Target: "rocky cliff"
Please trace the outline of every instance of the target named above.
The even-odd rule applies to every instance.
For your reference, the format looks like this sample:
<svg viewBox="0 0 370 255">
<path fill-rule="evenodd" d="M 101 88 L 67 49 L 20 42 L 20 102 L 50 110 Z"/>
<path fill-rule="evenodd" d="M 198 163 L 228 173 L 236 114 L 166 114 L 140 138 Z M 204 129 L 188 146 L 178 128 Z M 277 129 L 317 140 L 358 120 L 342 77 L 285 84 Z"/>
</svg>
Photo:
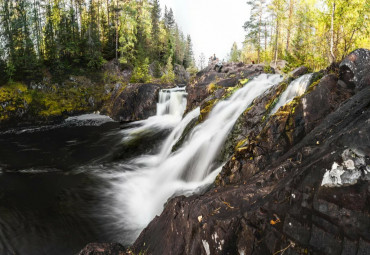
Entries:
<svg viewBox="0 0 370 255">
<path fill-rule="evenodd" d="M 337 66 L 314 74 L 307 92 L 297 97 L 274 113 L 272 111 L 282 93 L 296 76 L 292 76 L 254 100 L 253 104 L 240 116 L 228 138 L 220 156 L 227 161 L 215 182 L 204 194 L 187 197 L 181 196 L 170 199 L 165 206 L 164 211 L 149 224 L 129 250 L 117 246 L 93 244 L 86 247 L 80 254 L 269 254 L 369 254 L 370 246 L 370 96 L 370 50 L 359 49 L 351 53 Z M 188 110 L 199 105 L 205 114 L 214 103 L 234 90 L 227 87 L 242 86 L 255 75 L 269 70 L 259 65 L 247 66 L 234 63 L 228 71 L 216 72 L 210 67 L 198 74 L 197 80 L 189 86 Z"/>
</svg>

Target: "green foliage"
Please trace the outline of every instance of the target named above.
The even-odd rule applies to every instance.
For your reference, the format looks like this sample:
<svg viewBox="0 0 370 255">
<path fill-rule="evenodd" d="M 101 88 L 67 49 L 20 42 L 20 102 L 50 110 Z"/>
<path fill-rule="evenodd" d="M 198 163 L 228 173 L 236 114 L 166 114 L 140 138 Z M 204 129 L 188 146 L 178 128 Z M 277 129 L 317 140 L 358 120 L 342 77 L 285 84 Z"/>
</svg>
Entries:
<svg viewBox="0 0 370 255">
<path fill-rule="evenodd" d="M 0 121 L 7 120 L 13 118 L 22 117 L 22 114 L 30 114 L 34 117 L 43 119 L 45 118 L 65 115 L 83 111 L 91 111 L 96 109 L 97 105 L 93 106 L 89 104 L 89 98 L 94 98 L 95 103 L 98 104 L 107 99 L 103 86 L 92 86 L 83 80 L 76 82 L 66 82 L 65 86 L 57 88 L 56 85 L 49 84 L 42 89 L 37 88 L 33 89 L 27 88 L 27 86 L 21 83 L 12 82 L 4 86 L 0 87 Z"/>
<path fill-rule="evenodd" d="M 265 65 L 264 68 L 264 72 L 267 73 L 272 73 L 272 67 L 271 69 L 270 65 Z"/>
<path fill-rule="evenodd" d="M 153 74 L 154 78 L 160 78 L 161 76 L 161 66 L 160 62 L 156 60 L 156 61 L 153 62 Z"/>
<path fill-rule="evenodd" d="M 175 81 L 175 75 L 173 69 L 172 61 L 172 57 L 170 56 L 168 59 L 166 67 L 166 71 L 164 75 L 161 78 L 161 82 L 164 84 L 173 84 Z"/>
<path fill-rule="evenodd" d="M 193 61 L 191 66 L 186 69 L 186 70 L 189 74 L 191 78 L 195 77 L 198 72 L 199 71 L 194 62 L 195 61 Z"/>
<path fill-rule="evenodd" d="M 229 61 L 232 62 L 238 62 L 240 58 L 241 53 L 240 50 L 239 50 L 236 42 L 234 42 L 230 52 L 229 55 Z"/>
<path fill-rule="evenodd" d="M 172 9 L 165 11 L 165 16 L 161 21 L 161 13 L 159 0 L 98 1 L 56 0 L 45 1 L 11 0 L 0 0 L 0 36 L 3 47 L 0 47 L 0 63 L 1 85 L 10 80 L 27 82 L 41 80 L 41 74 L 45 71 L 58 78 L 73 73 L 86 73 L 92 71 L 100 70 L 106 61 L 115 58 L 125 67 L 135 69 L 134 78 L 138 80 L 148 80 L 144 60 L 148 58 L 150 63 L 156 61 L 157 67 L 166 65 L 168 58 L 172 57 L 172 64 L 184 65 L 186 69 L 191 66 L 193 61 L 191 40 L 189 36 L 185 37 L 176 24 Z M 154 76 L 159 77 L 159 71 Z M 172 80 L 171 73 L 168 80 Z"/>
<path fill-rule="evenodd" d="M 353 50 L 359 48 L 370 48 L 370 18 L 369 20 L 370 6 L 367 0 L 355 0 L 351 1 L 343 0 L 305 0 L 301 1 L 285 0 L 273 0 L 269 1 L 261 0 L 247 2 L 251 7 L 251 14 L 249 19 L 245 22 L 244 27 L 246 31 L 246 38 L 242 51 L 241 58 L 245 63 L 258 62 L 263 62 L 268 63 L 277 59 L 284 59 L 288 61 L 288 65 L 284 71 L 288 72 L 298 66 L 304 65 L 308 67 L 312 70 L 319 70 L 326 67 L 333 61 L 340 61 Z M 335 7 L 333 12 L 333 4 L 335 1 Z"/>
<path fill-rule="evenodd" d="M 131 77 L 130 82 L 137 83 L 146 83 L 150 82 L 151 78 L 149 74 L 149 61 L 147 57 L 145 60 L 138 63 L 134 69 Z"/>
</svg>

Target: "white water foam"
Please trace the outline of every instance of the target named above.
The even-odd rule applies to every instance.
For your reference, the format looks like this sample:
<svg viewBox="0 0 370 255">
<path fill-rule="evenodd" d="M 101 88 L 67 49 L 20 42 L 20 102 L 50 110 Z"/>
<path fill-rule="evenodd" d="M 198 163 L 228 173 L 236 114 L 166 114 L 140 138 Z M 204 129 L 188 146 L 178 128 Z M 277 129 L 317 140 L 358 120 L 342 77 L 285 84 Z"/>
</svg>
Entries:
<svg viewBox="0 0 370 255">
<path fill-rule="evenodd" d="M 279 108 L 293 100 L 295 97 L 303 95 L 306 92 L 307 88 L 310 84 L 311 79 L 313 75 L 311 72 L 310 74 L 306 74 L 292 81 L 280 97 L 278 102 L 271 112 L 271 115 L 275 113 L 279 110 Z"/>
<path fill-rule="evenodd" d="M 163 115 L 182 116 L 186 108 L 187 100 L 186 98 L 187 94 L 185 90 L 185 88 L 175 87 L 177 88 L 168 89 L 164 89 L 160 91 L 159 96 L 159 101 L 157 104 L 157 115 L 161 116 Z"/>
<path fill-rule="evenodd" d="M 262 94 L 268 89 L 282 81 L 282 77 L 278 75 L 270 75 L 262 74 L 249 82 L 242 88 L 237 91 L 227 100 L 219 102 L 213 109 L 206 120 L 202 124 L 198 124 L 189 134 L 184 142 L 176 152 L 171 153 L 172 147 L 176 143 L 187 126 L 193 119 L 199 117 L 199 108 L 192 111 L 179 122 L 162 145 L 160 152 L 155 155 L 144 155 L 134 159 L 128 163 L 130 171 L 106 173 L 100 176 L 108 179 L 112 186 L 108 189 L 106 195 L 114 201 L 112 206 L 106 210 L 114 215 L 120 215 L 118 223 L 135 232 L 132 237 L 132 242 L 141 231 L 156 215 L 160 214 L 167 199 L 174 195 L 189 195 L 195 192 L 203 186 L 212 183 L 222 167 L 214 161 L 219 154 L 227 136 L 237 119 L 256 97 Z M 162 107 L 158 107 L 160 117 L 164 112 Z M 167 108 L 166 112 L 173 114 L 177 112 Z M 149 118 L 144 125 L 150 126 L 147 122 L 151 122 L 154 118 Z M 130 131 L 135 133 L 142 123 L 137 128 Z M 166 95 L 167 103 L 171 96 Z"/>
<path fill-rule="evenodd" d="M 121 131 L 124 136 L 123 141 L 128 142 L 136 138 L 136 137 L 144 135 L 148 133 L 155 133 L 164 130 L 169 129 L 173 129 L 178 126 L 182 119 L 183 114 L 186 108 L 187 101 L 185 88 L 175 87 L 177 88 L 167 89 L 161 90 L 159 94 L 159 103 L 157 103 L 157 115 L 141 121 L 137 121 L 130 124 L 129 123 L 129 127 Z"/>
</svg>

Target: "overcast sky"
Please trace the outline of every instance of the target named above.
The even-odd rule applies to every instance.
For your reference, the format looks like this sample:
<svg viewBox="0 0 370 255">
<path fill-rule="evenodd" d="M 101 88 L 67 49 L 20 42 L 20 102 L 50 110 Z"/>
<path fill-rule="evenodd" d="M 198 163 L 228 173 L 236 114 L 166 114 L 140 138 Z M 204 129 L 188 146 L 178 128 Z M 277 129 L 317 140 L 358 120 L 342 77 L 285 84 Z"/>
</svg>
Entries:
<svg viewBox="0 0 370 255">
<path fill-rule="evenodd" d="M 213 53 L 221 59 L 226 59 L 234 41 L 238 43 L 240 48 L 244 39 L 245 33 L 242 27 L 244 23 L 249 18 L 249 6 L 246 4 L 247 0 L 160 0 L 162 12 L 164 15 L 164 6 L 166 5 L 168 9 L 172 7 L 174 14 L 175 20 L 185 35 L 190 33 L 193 43 L 193 48 L 195 57 L 197 62 L 201 51 L 206 55 L 206 62 Z"/>
</svg>

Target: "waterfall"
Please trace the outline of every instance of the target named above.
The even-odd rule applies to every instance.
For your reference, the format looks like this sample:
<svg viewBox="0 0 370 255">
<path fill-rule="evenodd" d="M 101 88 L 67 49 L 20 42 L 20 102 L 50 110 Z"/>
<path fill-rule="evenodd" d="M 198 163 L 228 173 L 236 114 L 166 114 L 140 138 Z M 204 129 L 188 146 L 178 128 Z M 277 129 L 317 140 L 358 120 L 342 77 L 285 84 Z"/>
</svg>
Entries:
<svg viewBox="0 0 370 255">
<path fill-rule="evenodd" d="M 186 108 L 187 102 L 187 94 L 184 88 L 176 87 L 176 88 L 160 90 L 159 95 L 159 99 L 157 105 L 157 114 L 145 120 L 134 122 L 128 125 L 133 127 L 121 131 L 125 135 L 123 140 L 128 142 L 134 139 L 138 136 L 149 133 L 155 133 L 162 130 L 175 128 L 180 122 Z"/>
<path fill-rule="evenodd" d="M 307 88 L 310 84 L 311 79 L 313 75 L 311 72 L 310 74 L 306 74 L 292 81 L 287 88 L 283 93 L 280 98 L 278 102 L 271 112 L 271 115 L 277 112 L 280 107 L 288 103 L 294 99 L 295 97 L 303 95 L 307 89 Z"/>
<path fill-rule="evenodd" d="M 175 87 L 177 88 L 168 89 L 164 89 L 160 91 L 159 96 L 159 101 L 157 104 L 157 115 L 167 115 L 165 114 L 174 115 L 178 115 L 182 116 L 186 108 L 187 99 L 186 98 L 187 94 L 185 90 L 185 88 Z"/>
<path fill-rule="evenodd" d="M 140 232 L 156 215 L 160 214 L 167 199 L 174 195 L 189 195 L 214 181 L 222 166 L 215 163 L 216 159 L 220 152 L 228 134 L 238 118 L 254 99 L 271 87 L 279 83 L 283 78 L 279 75 L 272 75 L 262 74 L 249 82 L 242 88 L 237 91 L 228 99 L 217 104 L 210 113 L 208 118 L 202 123 L 193 128 L 182 145 L 175 153 L 170 151 L 191 121 L 199 116 L 199 107 L 193 110 L 174 126 L 172 132 L 163 143 L 158 153 L 154 155 L 144 155 L 127 162 L 127 171 L 110 176 L 113 187 L 110 190 L 110 195 L 113 199 L 114 208 L 109 209 L 120 213 L 120 224 L 134 232 L 132 239 L 133 241 Z M 170 92 L 162 91 L 160 97 L 158 105 L 158 118 L 164 118 L 166 113 L 178 114 L 178 108 L 185 109 L 179 99 L 180 95 L 173 94 L 178 90 L 170 90 Z M 150 117 L 144 125 L 151 126 L 147 123 L 154 120 Z"/>
</svg>

